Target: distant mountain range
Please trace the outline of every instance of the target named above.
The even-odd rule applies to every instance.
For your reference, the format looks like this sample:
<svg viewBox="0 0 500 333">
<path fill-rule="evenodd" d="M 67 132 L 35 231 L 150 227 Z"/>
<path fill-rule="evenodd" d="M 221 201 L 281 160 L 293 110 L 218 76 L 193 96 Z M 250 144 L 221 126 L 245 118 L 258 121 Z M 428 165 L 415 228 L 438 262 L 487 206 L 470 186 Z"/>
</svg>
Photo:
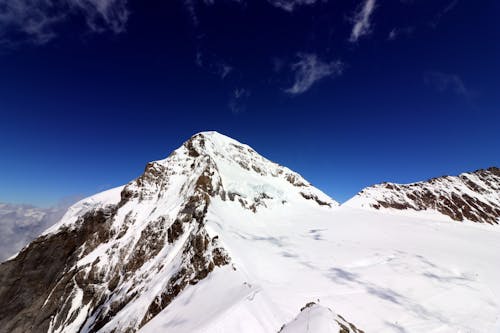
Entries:
<svg viewBox="0 0 500 333">
<path fill-rule="evenodd" d="M 215 332 L 305 332 L 313 327 L 315 332 L 428 332 L 434 330 L 484 332 L 499 328 L 500 288 L 495 282 L 500 277 L 498 244 L 500 240 L 499 229 L 490 225 L 498 224 L 500 216 L 500 175 L 498 167 L 406 185 L 386 183 L 367 188 L 341 206 L 292 170 L 267 160 L 248 146 L 216 132 L 203 132 L 193 136 L 165 159 L 148 163 L 142 175 L 125 185 L 94 195 L 71 206 L 62 218 L 12 258 L 0 265 L 0 332 Z M 45 214 L 34 210 L 30 217 Z"/>
</svg>

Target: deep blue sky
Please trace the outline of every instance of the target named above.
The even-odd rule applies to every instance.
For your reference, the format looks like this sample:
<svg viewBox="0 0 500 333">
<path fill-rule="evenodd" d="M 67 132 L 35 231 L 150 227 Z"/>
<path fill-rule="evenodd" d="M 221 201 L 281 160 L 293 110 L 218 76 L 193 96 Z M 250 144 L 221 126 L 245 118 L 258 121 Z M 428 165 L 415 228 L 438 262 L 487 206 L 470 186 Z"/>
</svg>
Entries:
<svg viewBox="0 0 500 333">
<path fill-rule="evenodd" d="M 214 129 L 250 145 L 266 157 L 296 171 L 337 200 L 344 201 L 364 187 L 382 181 L 411 182 L 445 174 L 454 174 L 500 164 L 500 1 L 380 1 L 319 1 L 301 5 L 299 0 L 197 1 L 82 0 L 40 1 L 15 0 L 18 9 L 0 3 L 0 201 L 50 205 L 67 196 L 84 196 L 128 182 L 141 173 L 147 161 L 164 158 L 195 132 Z"/>
</svg>

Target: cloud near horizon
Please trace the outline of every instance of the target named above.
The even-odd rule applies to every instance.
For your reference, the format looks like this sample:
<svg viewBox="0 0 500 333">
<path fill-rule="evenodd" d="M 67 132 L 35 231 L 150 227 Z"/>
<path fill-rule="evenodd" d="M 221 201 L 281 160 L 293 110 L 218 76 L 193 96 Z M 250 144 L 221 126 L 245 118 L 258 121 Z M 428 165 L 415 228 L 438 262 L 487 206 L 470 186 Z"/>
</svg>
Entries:
<svg viewBox="0 0 500 333">
<path fill-rule="evenodd" d="M 41 234 L 45 230 L 60 220 L 71 204 L 76 201 L 76 197 L 62 201 L 55 206 L 50 208 L 39 208 L 31 205 L 0 203 L 0 262 L 4 261 L 22 249 L 26 245 Z"/>
<path fill-rule="evenodd" d="M 284 90 L 286 93 L 294 95 L 302 94 L 308 90 L 317 82 L 328 77 L 335 77 L 342 74 L 345 66 L 340 60 L 336 60 L 329 62 L 325 62 L 318 58 L 316 54 L 299 53 L 297 56 L 298 60 L 289 66 L 294 74 L 294 82 L 292 86 Z"/>
</svg>

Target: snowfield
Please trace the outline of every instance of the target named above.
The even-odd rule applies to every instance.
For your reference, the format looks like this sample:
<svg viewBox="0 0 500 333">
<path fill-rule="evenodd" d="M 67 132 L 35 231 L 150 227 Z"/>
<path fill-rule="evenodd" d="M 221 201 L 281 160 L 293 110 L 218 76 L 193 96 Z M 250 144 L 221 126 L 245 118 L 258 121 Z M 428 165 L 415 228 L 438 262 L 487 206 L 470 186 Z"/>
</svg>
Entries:
<svg viewBox="0 0 500 333">
<path fill-rule="evenodd" d="M 335 311 L 366 332 L 498 332 L 500 322 L 500 229 L 491 226 L 398 216 L 345 207 L 318 210 L 279 208 L 263 212 L 243 214 L 237 206 L 227 209 L 227 203 L 217 201 L 208 216 L 207 227 L 220 237 L 223 245 L 228 251 L 237 269 L 233 272 L 227 268 L 213 272 L 206 280 L 187 291 L 143 328 L 140 332 L 157 332 L 163 329 L 178 332 L 277 332 L 282 325 L 292 320 L 306 303 L 314 301 Z"/>
</svg>

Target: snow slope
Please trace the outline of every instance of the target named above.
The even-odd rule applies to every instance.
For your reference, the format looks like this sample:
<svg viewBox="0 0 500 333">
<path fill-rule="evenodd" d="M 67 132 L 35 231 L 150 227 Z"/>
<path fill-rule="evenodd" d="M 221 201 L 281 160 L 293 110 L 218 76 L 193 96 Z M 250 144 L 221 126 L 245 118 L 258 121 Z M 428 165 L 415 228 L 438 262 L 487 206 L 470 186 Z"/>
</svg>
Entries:
<svg viewBox="0 0 500 333">
<path fill-rule="evenodd" d="M 486 224 L 453 224 L 419 216 L 397 216 L 379 210 L 340 206 L 297 174 L 262 157 L 250 147 L 215 132 L 203 132 L 192 137 L 166 159 L 149 163 L 141 176 L 128 184 L 81 201 L 69 209 L 61 221 L 20 252 L 17 257 L 0 265 L 0 332 L 130 332 L 153 333 L 165 331 L 180 332 L 278 332 L 285 324 L 302 323 L 304 314 L 316 316 L 315 325 L 327 321 L 330 308 L 361 330 L 369 332 L 491 332 L 499 328 L 500 270 L 500 229 Z M 311 301 L 317 302 L 318 306 L 299 313 Z M 335 323 L 328 321 L 331 329 L 336 330 Z"/>
<path fill-rule="evenodd" d="M 323 193 L 313 187 L 299 175 L 262 157 L 249 147 L 216 132 L 203 132 L 192 137 L 166 159 L 148 163 L 143 174 L 123 187 L 112 189 L 83 200 L 71 207 L 61 220 L 12 259 L 0 266 L 0 332 L 35 330 L 41 332 L 95 332 L 134 331 L 143 326 L 178 297 L 181 292 L 205 279 L 215 268 L 229 265 L 231 261 L 219 238 L 205 227 L 208 210 L 216 200 L 251 214 L 277 207 L 301 207 L 305 209 L 330 210 L 338 204 Z M 16 296 L 14 303 L 6 301 Z M 39 263 L 46 263 L 48 267 L 41 267 Z M 21 295 L 15 295 L 21 289 Z"/>
<path fill-rule="evenodd" d="M 362 333 L 362 331 L 357 329 L 353 324 L 349 323 L 342 317 L 336 314 L 330 309 L 324 307 L 311 302 L 302 308 L 300 312 L 294 320 L 282 327 L 279 333 L 305 333 L 309 332 L 322 333 L 336 333 L 340 332 L 345 333 Z"/>
<path fill-rule="evenodd" d="M 221 202 L 216 202 L 207 219 L 207 228 L 220 236 L 221 242 L 230 255 L 238 271 L 244 276 L 232 277 L 214 274 L 195 290 L 185 294 L 151 321 L 140 332 L 152 333 L 162 329 L 174 329 L 178 332 L 276 332 L 283 324 L 291 321 L 303 305 L 310 301 L 317 301 L 323 306 L 333 309 L 365 332 L 494 332 L 498 327 L 500 311 L 500 288 L 497 282 L 500 277 L 500 269 L 496 263 L 500 262 L 500 230 L 491 226 L 462 225 L 419 218 L 388 215 L 348 207 L 319 211 L 280 208 L 255 214 L 244 214 L 235 207 L 230 210 Z M 217 310 L 218 317 L 199 318 L 197 314 L 210 307 L 214 299 L 216 305 L 223 301 L 225 310 Z M 236 290 L 224 286 L 233 284 L 241 288 Z M 194 323 L 191 317 L 192 312 L 200 322 Z"/>
</svg>

